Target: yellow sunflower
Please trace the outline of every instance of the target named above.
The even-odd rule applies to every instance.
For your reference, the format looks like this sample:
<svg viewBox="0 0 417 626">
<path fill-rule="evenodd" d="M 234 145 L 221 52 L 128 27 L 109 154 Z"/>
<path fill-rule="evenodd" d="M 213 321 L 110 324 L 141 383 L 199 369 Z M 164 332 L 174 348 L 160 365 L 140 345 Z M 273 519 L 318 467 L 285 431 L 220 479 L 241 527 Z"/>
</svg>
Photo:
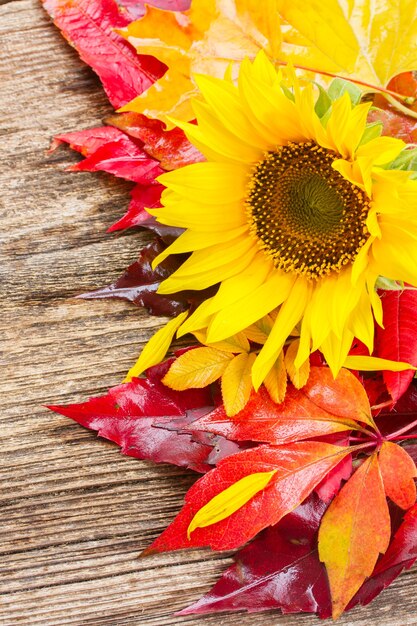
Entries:
<svg viewBox="0 0 417 626">
<path fill-rule="evenodd" d="M 252 382 L 257 389 L 274 365 L 293 329 L 299 324 L 300 342 L 294 365 L 301 368 L 312 351 L 320 349 L 335 376 L 345 361 L 354 336 L 364 342 L 372 353 L 374 337 L 374 317 L 382 325 L 381 303 L 374 287 L 379 275 L 417 285 L 417 184 L 406 172 L 382 168 L 396 158 L 406 145 L 399 139 L 375 136 L 366 125 L 370 102 L 354 106 L 347 92 L 334 101 L 322 119 L 317 114 L 315 86 L 300 82 L 291 71 L 282 75 L 261 52 L 252 64 L 248 59 L 242 63 L 237 85 L 228 79 L 196 76 L 202 99 L 192 103 L 198 124 L 179 123 L 191 141 L 208 159 L 162 175 L 159 180 L 166 188 L 162 196 L 162 208 L 149 211 L 160 223 L 187 229 L 155 262 L 159 263 L 169 254 L 193 252 L 180 268 L 161 284 L 158 293 L 169 294 L 184 290 L 201 290 L 219 283 L 218 293 L 204 302 L 181 325 L 177 335 L 204 330 L 209 343 L 218 342 L 236 334 L 278 308 L 273 328 L 252 366 Z"/>
</svg>

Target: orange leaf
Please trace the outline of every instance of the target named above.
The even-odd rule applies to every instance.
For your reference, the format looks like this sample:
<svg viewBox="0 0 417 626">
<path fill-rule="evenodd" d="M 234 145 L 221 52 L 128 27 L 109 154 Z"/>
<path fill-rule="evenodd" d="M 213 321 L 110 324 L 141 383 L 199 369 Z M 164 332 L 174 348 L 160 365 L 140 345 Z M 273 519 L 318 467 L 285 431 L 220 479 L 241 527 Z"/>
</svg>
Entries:
<svg viewBox="0 0 417 626">
<path fill-rule="evenodd" d="M 324 516 L 319 531 L 319 558 L 325 563 L 328 575 L 331 593 L 334 619 L 340 616 L 351 599 L 367 577 L 371 575 L 379 555 L 387 550 L 390 539 L 390 518 L 382 479 L 379 467 L 377 453 L 367 458 L 342 489 L 332 502 Z"/>
<path fill-rule="evenodd" d="M 409 509 L 416 502 L 416 486 L 414 480 L 417 475 L 417 469 L 414 462 L 407 452 L 400 446 L 391 442 L 385 441 L 381 447 L 379 455 L 380 468 L 385 489 L 386 495 L 401 508 L 405 510 Z"/>
<path fill-rule="evenodd" d="M 273 366 L 267 375 L 264 381 L 264 385 L 268 392 L 271 399 L 278 404 L 283 402 L 285 398 L 287 387 L 287 373 L 286 371 L 283 352 L 281 351 Z"/>
<path fill-rule="evenodd" d="M 284 401 L 279 404 L 271 400 L 263 386 L 257 393 L 253 392 L 246 407 L 231 420 L 227 415 L 223 406 L 220 406 L 210 413 L 195 421 L 191 426 L 192 430 L 208 431 L 236 441 L 259 441 L 277 444 L 282 444 L 349 430 L 361 430 L 361 426 L 356 419 L 366 422 L 365 403 L 362 394 L 363 388 L 357 379 L 348 371 L 342 370 L 335 381 L 329 369 L 322 367 L 312 367 L 309 381 L 303 389 L 298 390 L 291 386 L 288 390 Z"/>
</svg>

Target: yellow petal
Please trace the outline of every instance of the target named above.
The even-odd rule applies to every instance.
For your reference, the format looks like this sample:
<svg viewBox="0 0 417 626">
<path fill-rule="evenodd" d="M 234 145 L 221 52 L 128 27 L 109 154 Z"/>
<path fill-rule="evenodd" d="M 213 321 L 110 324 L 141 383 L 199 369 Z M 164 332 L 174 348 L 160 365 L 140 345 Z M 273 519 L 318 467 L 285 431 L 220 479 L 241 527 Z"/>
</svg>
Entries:
<svg viewBox="0 0 417 626">
<path fill-rule="evenodd" d="M 229 517 L 253 498 L 256 494 L 265 489 L 277 470 L 267 472 L 261 472 L 248 475 L 234 483 L 229 487 L 214 497 L 198 511 L 189 524 L 187 531 L 187 536 L 189 540 L 191 534 L 195 529 L 210 526 Z"/>
<path fill-rule="evenodd" d="M 129 382 L 133 377 L 137 377 L 150 367 L 161 362 L 165 356 L 171 344 L 173 338 L 177 330 L 188 315 L 188 311 L 180 314 L 169 322 L 162 328 L 157 331 L 145 346 L 139 358 L 133 367 L 129 371 L 123 382 Z"/>
</svg>

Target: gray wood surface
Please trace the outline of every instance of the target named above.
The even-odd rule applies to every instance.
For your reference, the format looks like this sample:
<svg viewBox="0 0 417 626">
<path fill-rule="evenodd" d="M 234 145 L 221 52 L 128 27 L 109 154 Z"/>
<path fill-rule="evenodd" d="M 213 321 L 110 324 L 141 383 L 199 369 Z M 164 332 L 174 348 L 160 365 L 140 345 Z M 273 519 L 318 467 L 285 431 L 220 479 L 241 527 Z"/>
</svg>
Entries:
<svg viewBox="0 0 417 626">
<path fill-rule="evenodd" d="M 126 210 L 130 186 L 104 174 L 66 174 L 63 169 L 78 158 L 65 148 L 48 157 L 46 151 L 53 134 L 97 125 L 111 111 L 97 79 L 63 40 L 36 0 L 0 0 L 0 77 L 1 141 L 0 146 L 1 260 L 0 335 L 2 339 L 1 414 L 1 446 L 0 625 L 31 625 L 157 626 L 182 624 L 238 626 L 306 626 L 318 622 L 313 616 L 282 616 L 279 612 L 251 615 L 242 613 L 217 616 L 176 618 L 172 613 L 205 593 L 230 561 L 230 556 L 202 551 L 177 552 L 138 560 L 137 556 L 179 511 L 184 493 L 193 480 L 192 473 L 121 456 L 117 448 L 79 426 L 42 408 L 42 404 L 81 401 L 119 382 L 159 322 L 142 311 L 121 302 L 82 302 L 73 298 L 77 293 L 104 285 L 116 277 L 134 257 L 148 235 L 140 233 L 107 236 L 104 231 Z M 340 624 L 352 626 L 417 624 L 417 573 L 415 569 L 404 574 L 369 607 L 356 609 L 340 620 Z"/>
</svg>

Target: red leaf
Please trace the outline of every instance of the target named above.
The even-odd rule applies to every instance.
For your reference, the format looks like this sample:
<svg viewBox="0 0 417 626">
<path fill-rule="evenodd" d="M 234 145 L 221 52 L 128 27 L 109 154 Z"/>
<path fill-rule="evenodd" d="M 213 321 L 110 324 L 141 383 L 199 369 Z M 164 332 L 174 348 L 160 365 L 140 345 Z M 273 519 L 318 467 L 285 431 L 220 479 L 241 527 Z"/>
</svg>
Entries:
<svg viewBox="0 0 417 626">
<path fill-rule="evenodd" d="M 277 404 L 273 402 L 265 389 L 261 387 L 258 393 L 253 393 L 245 408 L 232 418 L 228 417 L 223 406 L 218 407 L 210 414 L 202 418 L 192 425 L 193 429 L 213 432 L 237 441 L 251 440 L 281 444 L 348 430 L 358 426 L 354 420 L 369 421 L 370 409 L 366 394 L 360 382 L 347 370 L 342 370 L 335 381 L 328 368 L 312 367 L 308 383 L 299 391 L 292 386 L 288 389 L 284 402 Z"/>
<path fill-rule="evenodd" d="M 160 207 L 160 198 L 163 188 L 161 184 L 153 184 L 148 186 L 136 185 L 131 192 L 131 201 L 127 213 L 117 222 L 111 226 L 107 231 L 110 232 L 137 226 L 146 226 L 152 218 L 144 208 L 151 208 Z"/>
<path fill-rule="evenodd" d="M 65 143 L 69 144 L 72 149 L 80 152 L 83 156 L 88 157 L 95 153 L 98 149 L 107 144 L 116 142 L 122 138 L 126 138 L 126 134 L 111 126 L 103 126 L 84 130 L 66 133 L 55 136 L 50 151 L 55 150 L 60 144 Z"/>
<path fill-rule="evenodd" d="M 293 512 L 283 518 L 280 523 L 265 531 L 235 556 L 235 564 L 226 571 L 208 594 L 192 605 L 181 611 L 176 615 L 202 614 L 226 611 L 245 610 L 252 612 L 279 608 L 284 613 L 304 612 L 319 613 L 321 617 L 327 617 L 331 614 L 329 590 L 324 566 L 319 561 L 315 544 L 315 538 L 321 519 L 326 507 L 317 497 L 311 496 Z"/>
<path fill-rule="evenodd" d="M 340 460 L 347 453 L 347 449 L 320 442 L 301 442 L 278 447 L 264 445 L 237 453 L 222 460 L 217 467 L 195 483 L 185 496 L 185 506 L 173 522 L 151 546 L 146 550 L 145 554 L 179 549 L 185 547 L 210 546 L 218 551 L 238 547 L 253 537 L 263 528 L 275 524 L 304 500 L 324 477 Z M 276 471 L 266 487 L 260 491 L 228 517 L 209 526 L 195 529 L 188 538 L 188 528 L 196 513 L 216 496 L 243 478 L 252 474 Z"/>
<path fill-rule="evenodd" d="M 417 124 L 416 120 L 402 113 L 395 109 L 382 95 L 377 94 L 374 99 L 374 105 L 379 108 L 371 110 L 368 117 L 368 122 L 382 122 L 383 126 L 382 134 L 388 136 L 400 138 L 407 143 L 415 143 L 417 140 Z M 399 74 L 388 83 L 387 88 L 392 91 L 407 96 L 416 97 L 417 93 L 417 81 L 412 71 Z M 416 102 L 409 109 L 416 111 L 417 109 Z"/>
<path fill-rule="evenodd" d="M 100 436 L 115 442 L 121 447 L 121 452 L 126 455 L 158 462 L 165 462 L 189 468 L 199 472 L 204 472 L 210 469 L 207 459 L 213 449 L 209 445 L 194 442 L 190 435 L 153 427 L 164 415 L 183 415 L 186 410 L 194 410 L 211 404 L 210 390 L 191 390 L 191 392 L 173 392 L 158 382 L 152 382 L 146 379 L 135 379 L 130 383 L 120 385 L 109 390 L 106 395 L 93 398 L 86 402 L 64 406 L 52 406 L 48 408 L 68 417 L 88 428 L 97 431 Z"/>
<path fill-rule="evenodd" d="M 70 167 L 69 170 L 74 171 L 104 171 L 119 177 L 146 185 L 153 182 L 157 176 L 161 174 L 162 170 L 158 162 L 150 157 L 131 139 L 125 135 L 116 141 L 107 143 L 99 147 L 94 153 L 89 155 L 86 159 Z"/>
<path fill-rule="evenodd" d="M 403 361 L 417 367 L 417 290 L 407 289 L 403 291 L 382 291 L 381 296 L 383 311 L 383 319 L 384 329 L 377 327 L 374 356 L 397 361 Z M 384 381 L 394 401 L 398 401 L 408 387 L 414 376 L 414 370 L 408 370 L 401 372 L 384 372 Z"/>
<path fill-rule="evenodd" d="M 384 589 L 391 584 L 396 577 L 405 569 L 409 569 L 413 564 L 417 558 L 417 503 L 406 514 L 402 524 L 396 533 L 387 551 L 378 562 L 371 577 L 365 582 L 349 604 L 347 608 L 349 609 L 359 604 L 364 606 L 370 602 Z"/>
<path fill-rule="evenodd" d="M 339 491 L 342 481 L 348 480 L 351 475 L 353 470 L 352 455 L 350 454 L 341 460 L 337 466 L 332 470 L 329 473 L 316 488 L 315 491 L 323 502 L 328 504 Z M 334 438 L 331 442 L 337 445 L 348 446 L 350 431 L 345 434 L 336 434 Z"/>
<path fill-rule="evenodd" d="M 161 167 L 166 170 L 171 170 L 204 160 L 204 158 L 200 151 L 191 144 L 181 129 L 175 128 L 166 132 L 164 123 L 158 120 L 152 120 L 141 114 L 132 112 L 111 116 L 105 121 L 135 138 L 142 141 L 144 150 L 152 157 L 160 161 Z"/>
<path fill-rule="evenodd" d="M 153 57 L 137 55 L 134 50 L 115 30 L 127 26 L 131 20 L 128 15 L 120 12 L 115 0 L 46 0 L 42 0 L 43 4 L 64 36 L 77 50 L 80 56 L 99 76 L 110 101 L 115 108 L 119 108 L 147 89 L 152 83 L 164 74 L 165 66 Z"/>
<path fill-rule="evenodd" d="M 416 502 L 416 487 L 414 479 L 417 475 L 417 470 L 414 462 L 405 449 L 394 443 L 386 441 L 381 446 L 379 457 L 379 462 L 385 490 L 387 496 L 401 508 L 407 510 Z"/>
<path fill-rule="evenodd" d="M 185 11 L 189 9 L 191 4 L 191 0 L 117 0 L 118 4 L 123 8 L 127 9 L 132 19 L 138 19 L 144 15 L 146 11 L 144 3 L 168 11 Z"/>
</svg>

